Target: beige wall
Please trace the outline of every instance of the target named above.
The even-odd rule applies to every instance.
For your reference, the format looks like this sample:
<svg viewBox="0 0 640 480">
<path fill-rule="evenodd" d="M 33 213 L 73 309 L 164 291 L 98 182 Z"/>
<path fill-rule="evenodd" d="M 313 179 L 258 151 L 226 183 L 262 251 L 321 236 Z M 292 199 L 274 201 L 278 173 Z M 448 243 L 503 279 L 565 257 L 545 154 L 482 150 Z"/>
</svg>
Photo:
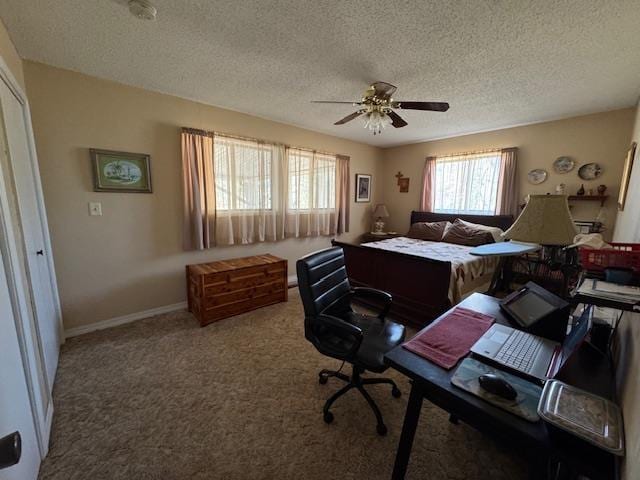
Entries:
<svg viewBox="0 0 640 480">
<path fill-rule="evenodd" d="M 423 165 L 425 157 L 492 148 L 518 147 L 518 165 L 520 195 L 523 199 L 526 194 L 553 192 L 557 184 L 566 183 L 568 194 L 575 194 L 583 182 L 587 190 L 602 184 L 607 185 L 610 197 L 607 203 L 608 237 L 615 220 L 617 195 L 626 151 L 628 147 L 634 115 L 633 108 L 614 111 L 452 138 L 385 149 L 382 177 L 382 196 L 390 211 L 389 227 L 401 232 L 407 231 L 409 224 L 409 214 L 412 209 L 418 209 Z M 599 162 L 605 169 L 600 179 L 585 183 L 577 176 L 577 166 L 572 172 L 562 175 L 553 172 L 552 163 L 557 157 L 564 155 L 574 157 L 578 166 L 591 162 Z M 572 210 L 575 219 L 594 220 L 599 210 L 599 203 L 583 202 L 576 203 Z M 527 172 L 535 168 L 543 168 L 549 172 L 549 178 L 543 183 L 536 186 L 529 184 L 526 179 Z M 399 171 L 410 178 L 410 188 L 408 193 L 399 193 L 394 175 Z"/>
<path fill-rule="evenodd" d="M 24 90 L 25 85 L 22 60 L 18 54 L 5 26 L 0 18 L 0 55 L 17 81 Z"/>
<path fill-rule="evenodd" d="M 619 357 L 619 365 L 617 370 L 619 389 L 618 395 L 623 412 L 626 448 L 626 452 L 622 468 L 624 480 L 636 480 L 640 471 L 640 313 L 625 312 L 619 328 L 619 344 L 621 345 Z"/>
<path fill-rule="evenodd" d="M 614 240 L 620 242 L 640 242 L 640 215 L 638 211 L 640 204 L 640 148 L 638 148 L 635 157 L 635 164 L 632 170 L 625 205 L 626 207 L 624 211 L 618 213 L 616 226 L 614 236 Z M 632 141 L 640 144 L 640 102 L 636 110 L 635 123 L 632 135 Z"/>
<path fill-rule="evenodd" d="M 31 62 L 25 62 L 25 73 L 60 290 L 65 327 L 70 328 L 183 301 L 185 297 L 184 265 L 188 264 L 269 252 L 289 260 L 290 275 L 295 274 L 294 263 L 297 258 L 311 251 L 329 246 L 330 238 L 292 239 L 281 242 L 211 249 L 203 252 L 183 252 L 182 247 L 182 193 L 179 134 L 182 126 L 223 131 L 349 155 L 351 159 L 351 176 L 360 173 L 372 173 L 374 201 L 378 193 L 376 187 L 382 152 L 376 148 L 286 125 L 165 95 L 150 92 Z M 89 154 L 90 147 L 151 154 L 154 194 L 93 193 Z M 353 238 L 369 228 L 369 204 L 352 204 L 350 231 L 344 238 Z M 102 201 L 103 217 L 93 217 L 88 215 L 88 201 Z"/>
<path fill-rule="evenodd" d="M 640 313 L 626 313 L 620 327 L 620 342 L 622 346 L 620 358 L 619 378 L 620 382 L 620 397 L 623 408 L 627 446 L 624 468 L 624 478 L 628 480 L 635 479 L 640 471 Z M 627 196 L 625 210 L 618 213 L 614 237 L 614 241 L 623 242 L 640 243 L 640 215 L 638 208 L 640 201 L 640 153 L 637 153 Z M 635 125 L 633 130 L 632 141 L 640 143 L 640 103 L 636 110 Z"/>
</svg>

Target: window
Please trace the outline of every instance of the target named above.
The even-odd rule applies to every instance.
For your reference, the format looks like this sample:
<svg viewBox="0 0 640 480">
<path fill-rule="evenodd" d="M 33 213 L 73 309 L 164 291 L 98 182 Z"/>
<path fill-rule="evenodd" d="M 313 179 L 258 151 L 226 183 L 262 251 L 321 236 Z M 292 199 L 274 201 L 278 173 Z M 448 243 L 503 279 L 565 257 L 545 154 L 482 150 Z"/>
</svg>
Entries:
<svg viewBox="0 0 640 480">
<path fill-rule="evenodd" d="M 496 213 L 501 157 L 501 151 L 491 151 L 479 153 L 456 155 L 436 158 L 433 182 L 433 211 L 443 213 L 451 213 L 492 215 Z"/>
<path fill-rule="evenodd" d="M 287 152 L 288 182 L 288 191 L 287 206 L 289 210 L 335 209 L 336 195 L 336 156 L 293 148 L 289 148 Z"/>
<path fill-rule="evenodd" d="M 239 211 L 270 210 L 272 206 L 272 184 L 274 157 L 273 146 L 255 141 L 245 140 L 216 135 L 214 141 L 214 162 L 216 211 Z"/>
<path fill-rule="evenodd" d="M 220 245 L 232 245 L 281 240 L 287 238 L 342 234 L 349 231 L 349 157 L 329 154 L 248 138 L 184 128 L 181 137 L 185 209 L 187 215 L 184 229 L 186 248 L 202 249 Z"/>
</svg>

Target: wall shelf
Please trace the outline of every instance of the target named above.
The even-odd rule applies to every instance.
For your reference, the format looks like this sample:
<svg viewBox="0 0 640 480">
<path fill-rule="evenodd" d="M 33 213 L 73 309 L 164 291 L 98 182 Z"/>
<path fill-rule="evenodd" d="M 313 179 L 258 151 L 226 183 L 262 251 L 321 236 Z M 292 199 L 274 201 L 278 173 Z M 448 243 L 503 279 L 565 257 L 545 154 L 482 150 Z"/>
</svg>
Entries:
<svg viewBox="0 0 640 480">
<path fill-rule="evenodd" d="M 569 202 L 570 201 L 599 201 L 602 207 L 609 196 L 610 195 L 572 195 L 568 197 Z"/>
<path fill-rule="evenodd" d="M 567 197 L 569 202 L 578 201 L 599 201 L 601 206 L 604 206 L 605 201 L 609 198 L 609 195 L 571 195 Z M 523 210 L 526 204 L 522 203 L 519 207 Z"/>
</svg>

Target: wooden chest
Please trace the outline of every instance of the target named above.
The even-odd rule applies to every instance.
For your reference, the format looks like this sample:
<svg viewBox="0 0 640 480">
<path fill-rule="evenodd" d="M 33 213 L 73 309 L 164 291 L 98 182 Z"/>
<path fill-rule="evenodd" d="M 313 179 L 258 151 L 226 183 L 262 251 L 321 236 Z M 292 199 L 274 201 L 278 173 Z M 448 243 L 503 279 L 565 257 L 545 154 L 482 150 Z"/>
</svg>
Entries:
<svg viewBox="0 0 640 480">
<path fill-rule="evenodd" d="M 186 266 L 188 301 L 188 308 L 199 321 L 201 326 L 271 304 L 287 301 L 288 289 L 287 261 L 269 254 Z"/>
</svg>

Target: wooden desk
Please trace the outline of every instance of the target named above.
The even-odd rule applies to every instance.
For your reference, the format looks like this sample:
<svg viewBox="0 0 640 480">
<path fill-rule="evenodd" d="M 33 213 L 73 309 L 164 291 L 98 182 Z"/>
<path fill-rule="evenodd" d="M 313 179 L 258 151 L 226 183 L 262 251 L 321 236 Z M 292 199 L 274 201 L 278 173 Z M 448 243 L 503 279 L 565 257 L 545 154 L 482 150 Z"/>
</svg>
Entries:
<svg viewBox="0 0 640 480">
<path fill-rule="evenodd" d="M 529 459 L 532 469 L 532 478 L 544 480 L 549 462 L 560 463 L 593 479 L 611 480 L 615 478 L 616 460 L 613 456 L 576 438 L 558 440 L 543 422 L 531 423 L 498 408 L 467 392 L 452 385 L 450 381 L 456 367 L 448 371 L 399 346 L 385 356 L 386 363 L 411 379 L 412 386 L 396 456 L 392 479 L 397 480 L 404 479 L 424 397 L 453 416 L 482 432 L 506 443 L 516 451 L 524 453 Z M 585 344 L 570 359 L 556 378 L 588 391 L 610 398 L 614 396 L 614 382 L 608 360 L 593 351 Z M 499 308 L 499 300 L 476 292 L 458 305 L 496 317 L 497 323 L 510 324 Z M 443 318 L 447 312 L 425 328 L 430 328 Z"/>
</svg>

